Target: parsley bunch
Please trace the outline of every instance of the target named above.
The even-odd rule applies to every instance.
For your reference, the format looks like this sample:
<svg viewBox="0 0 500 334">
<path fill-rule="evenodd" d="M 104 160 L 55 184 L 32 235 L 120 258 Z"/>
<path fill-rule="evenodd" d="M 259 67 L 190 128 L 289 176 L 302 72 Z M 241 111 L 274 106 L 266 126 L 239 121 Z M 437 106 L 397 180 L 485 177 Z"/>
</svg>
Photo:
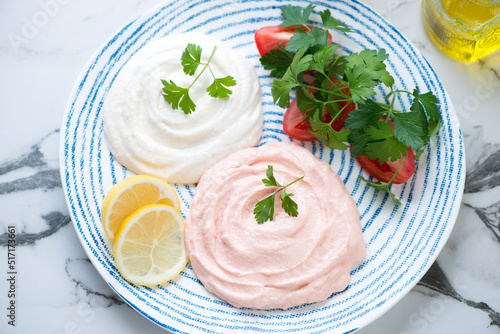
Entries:
<svg viewBox="0 0 500 334">
<path fill-rule="evenodd" d="M 307 120 L 311 126 L 310 132 L 326 146 L 332 149 L 346 150 L 349 146 L 353 157 L 365 156 L 380 163 L 401 159 L 401 164 L 410 149 L 415 150 L 417 159 L 432 137 L 438 132 L 441 122 L 437 97 L 431 92 L 421 94 L 417 86 L 412 92 L 394 89 L 394 79 L 387 70 L 384 61 L 389 57 L 384 49 L 376 50 L 364 50 L 347 55 L 337 55 L 339 45 L 327 43 L 328 29 L 336 29 L 345 33 L 351 31 L 346 25 L 332 17 L 329 9 L 319 12 L 324 28 L 306 28 L 309 17 L 315 7 L 311 5 L 303 9 L 286 4 L 282 9 L 283 22 L 280 26 L 301 25 L 304 29 L 299 28 L 284 48 L 280 47 L 262 56 L 260 60 L 265 69 L 271 70 L 271 76 L 277 79 L 273 81 L 271 90 L 274 102 L 285 108 L 290 107 L 290 93 L 295 89 L 297 105 L 301 112 L 307 116 Z M 357 104 L 357 109 L 349 113 L 343 130 L 335 131 L 331 124 L 341 115 L 344 108 L 351 102 Z M 412 98 L 411 109 L 405 113 L 394 108 L 396 94 L 409 94 Z M 376 94 L 375 89 L 380 83 L 391 89 L 385 98 L 387 103 L 378 103 L 372 99 Z M 389 186 L 392 180 L 386 184 L 370 182 L 361 177 L 364 181 L 380 190 L 387 191 L 396 203 L 401 204 L 390 191 Z M 332 119 L 327 122 L 323 121 L 322 114 L 326 108 Z M 312 80 L 306 80 L 305 73 L 314 73 Z"/>
<path fill-rule="evenodd" d="M 206 90 L 211 97 L 218 98 L 228 98 L 233 92 L 228 88 L 236 85 L 235 79 L 229 75 L 221 78 L 217 78 L 210 67 L 210 63 L 216 50 L 215 46 L 207 62 L 201 63 L 202 48 L 196 44 L 189 43 L 181 55 L 181 63 L 184 73 L 191 76 L 194 76 L 199 65 L 204 66 L 200 73 L 187 88 L 180 87 L 172 81 L 161 80 L 163 85 L 163 96 L 166 101 L 171 104 L 173 109 L 181 108 L 185 114 L 190 114 L 195 111 L 196 106 L 189 94 L 190 89 L 207 68 L 208 68 L 214 80 L 211 85 L 208 86 Z"/>
<path fill-rule="evenodd" d="M 254 210 L 254 214 L 258 224 L 262 224 L 268 220 L 272 221 L 274 216 L 274 210 L 276 195 L 282 191 L 281 197 L 282 201 L 282 207 L 288 215 L 295 217 L 298 215 L 298 204 L 292 199 L 293 193 L 287 193 L 285 189 L 295 183 L 303 179 L 303 176 L 284 186 L 280 185 L 275 178 L 272 165 L 268 165 L 266 173 L 267 178 L 262 180 L 266 187 L 278 187 L 279 189 L 271 195 L 256 203 Z"/>
</svg>

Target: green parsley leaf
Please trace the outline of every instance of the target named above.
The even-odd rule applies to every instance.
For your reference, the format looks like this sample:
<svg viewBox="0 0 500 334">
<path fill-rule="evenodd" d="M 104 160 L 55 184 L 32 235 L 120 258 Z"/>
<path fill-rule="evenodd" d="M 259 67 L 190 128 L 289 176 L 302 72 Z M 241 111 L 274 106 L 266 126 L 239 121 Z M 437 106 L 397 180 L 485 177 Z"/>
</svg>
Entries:
<svg viewBox="0 0 500 334">
<path fill-rule="evenodd" d="M 282 80 L 277 81 L 273 81 L 271 89 L 271 92 L 273 96 L 274 103 L 278 102 L 279 106 L 283 108 L 288 108 L 290 105 L 290 97 L 289 95 L 291 90 L 301 84 L 290 72 L 288 69 Z"/>
<path fill-rule="evenodd" d="M 285 20 L 278 26 L 284 26 L 282 27 L 297 25 L 307 25 L 308 20 L 315 6 L 310 4 L 302 11 L 301 6 L 283 5 L 281 8 L 281 15 Z"/>
<path fill-rule="evenodd" d="M 432 119 L 436 121 L 440 121 L 441 119 L 441 115 L 439 109 L 439 102 L 436 96 L 430 91 L 424 94 L 419 94 L 419 102 L 423 105 L 428 116 Z M 414 89 L 418 92 L 418 87 Z"/>
<path fill-rule="evenodd" d="M 317 51 L 312 55 L 312 59 L 309 68 L 311 70 L 317 71 L 325 75 L 327 75 L 325 72 L 325 67 L 326 69 L 328 64 L 332 59 L 340 46 L 336 44 L 331 44 L 324 47 Z"/>
<path fill-rule="evenodd" d="M 288 68 L 285 74 L 281 80 L 274 80 L 272 84 L 271 91 L 273 98 L 275 104 L 277 101 L 281 108 L 288 108 L 290 105 L 290 91 L 302 83 L 298 80 L 299 76 L 309 69 L 309 63 L 312 58 L 311 55 L 304 55 L 305 49 L 301 48 L 295 55 L 293 60 L 291 64 Z"/>
<path fill-rule="evenodd" d="M 377 125 L 381 117 L 385 114 L 386 110 L 382 107 L 372 100 L 366 100 L 365 104 L 360 104 L 357 109 L 349 113 L 349 118 L 347 118 L 345 122 L 344 127 L 350 129 L 356 128 L 360 128 Z"/>
<path fill-rule="evenodd" d="M 183 52 L 181 56 L 181 64 L 183 68 L 184 73 L 191 76 L 194 75 L 198 67 L 201 63 L 201 59 L 202 49 L 200 46 L 190 43 L 189 43 Z"/>
<path fill-rule="evenodd" d="M 422 115 L 422 117 L 426 118 L 425 115 L 429 116 L 428 127 L 428 134 L 429 138 L 433 138 L 437 133 L 441 125 L 441 115 L 439 111 L 439 103 L 436 96 L 430 91 L 424 94 L 420 94 L 417 86 L 413 92 L 414 99 L 412 105 L 411 110 L 418 110 Z"/>
<path fill-rule="evenodd" d="M 428 124 L 428 120 L 423 106 L 420 102 L 419 90 L 417 86 L 412 94 L 413 96 L 413 100 L 410 109 L 413 112 L 420 115 L 424 121 L 426 125 L 427 128 Z"/>
<path fill-rule="evenodd" d="M 437 135 L 441 126 L 441 119 L 440 119 L 437 121 L 430 119 L 429 122 L 429 130 L 428 132 L 429 138 L 432 138 Z"/>
<path fill-rule="evenodd" d="M 332 17 L 329 9 L 327 9 L 319 13 L 324 27 L 326 28 L 324 29 L 334 29 L 345 33 L 352 32 L 352 31 L 346 24 L 341 21 L 337 19 Z"/>
<path fill-rule="evenodd" d="M 192 100 L 189 95 L 189 88 L 183 88 L 177 85 L 171 80 L 167 82 L 166 80 L 161 80 L 164 86 L 163 91 L 164 92 L 163 96 L 166 101 L 171 104 L 174 111 L 180 107 L 182 111 L 186 114 L 190 114 L 195 110 L 196 106 Z"/>
<path fill-rule="evenodd" d="M 324 29 L 317 27 L 312 27 L 307 24 L 310 16 L 315 6 L 311 5 L 307 6 L 303 11 L 300 7 L 294 7 L 290 5 L 286 5 L 282 7 L 282 16 L 285 20 L 279 26 L 302 26 L 302 28 L 297 28 L 296 33 L 293 34 L 286 46 L 287 52 L 295 53 L 298 49 L 302 47 L 315 49 L 316 48 L 328 45 L 328 29 L 336 29 L 343 32 L 349 32 L 351 31 L 349 27 L 339 20 L 332 17 L 329 9 L 319 12 L 324 26 Z"/>
<path fill-rule="evenodd" d="M 376 95 L 374 88 L 378 83 L 375 77 L 372 72 L 366 70 L 366 67 L 359 65 L 355 65 L 345 69 L 344 75 L 348 83 L 350 89 L 349 92 L 351 95 L 353 102 L 357 104 L 361 104 L 365 102 L 369 98 Z"/>
<path fill-rule="evenodd" d="M 365 155 L 370 159 L 374 160 L 378 159 L 380 164 L 381 164 L 389 160 L 394 161 L 407 155 L 408 149 L 405 145 L 398 141 L 395 137 L 390 123 L 385 121 L 380 121 L 377 126 L 371 126 L 364 129 L 365 133 L 370 136 L 370 138 L 365 147 Z"/>
<path fill-rule="evenodd" d="M 267 179 L 262 179 L 262 180 L 266 187 L 276 186 L 280 186 L 278 182 L 276 180 L 273 173 L 273 166 L 269 164 L 266 173 Z"/>
<path fill-rule="evenodd" d="M 218 98 L 225 98 L 229 97 L 232 93 L 232 91 L 226 87 L 231 87 L 236 85 L 236 83 L 235 79 L 231 76 L 225 76 L 227 77 L 219 78 L 214 78 L 214 80 L 212 84 L 207 87 L 207 91 L 211 97 Z"/>
<path fill-rule="evenodd" d="M 298 204 L 294 201 L 291 199 L 292 193 L 288 193 L 284 190 L 281 196 L 282 200 L 282 207 L 284 210 L 289 216 L 296 217 L 298 216 Z"/>
<path fill-rule="evenodd" d="M 274 216 L 274 206 L 276 193 L 258 202 L 256 204 L 253 212 L 257 221 L 258 224 L 262 224 L 268 220 L 272 221 Z"/>
<path fill-rule="evenodd" d="M 370 140 L 370 135 L 365 132 L 363 128 L 353 128 L 348 136 L 348 141 L 351 145 L 350 152 L 351 150 L 351 155 L 352 157 L 356 157 L 363 156 L 365 153 L 366 146 L 367 144 Z"/>
<path fill-rule="evenodd" d="M 282 78 L 288 68 L 292 62 L 293 58 L 293 53 L 285 51 L 285 49 L 279 44 L 277 49 L 271 49 L 269 53 L 267 53 L 260 58 L 260 61 L 263 66 L 265 70 L 270 70 L 270 76 L 274 78 Z"/>
<path fill-rule="evenodd" d="M 393 113 L 394 127 L 394 134 L 397 139 L 402 143 L 417 150 L 426 145 L 429 139 L 427 131 L 427 123 L 425 118 L 421 117 L 421 113 L 411 112 L 405 113 Z"/>
<path fill-rule="evenodd" d="M 386 66 L 383 62 L 388 58 L 388 54 L 386 53 L 385 49 L 375 50 L 371 50 L 367 49 L 357 53 L 353 53 L 345 57 L 347 61 L 346 67 L 348 68 L 352 67 L 356 65 L 361 65 L 365 67 L 367 71 L 372 72 L 373 76 L 388 87 L 391 87 L 394 83 L 394 79 L 386 69 Z"/>
<path fill-rule="evenodd" d="M 392 86 L 394 82 L 394 78 L 389 73 L 386 69 L 386 65 L 382 62 L 388 57 L 384 49 L 379 50 L 364 50 L 358 53 L 354 53 L 347 56 L 345 58 L 347 62 L 344 75 L 348 82 L 354 103 L 363 103 L 365 99 L 369 98 L 375 95 L 374 87 L 380 82 L 384 84 L 388 87 Z"/>
<path fill-rule="evenodd" d="M 280 185 L 275 178 L 272 165 L 268 165 L 266 173 L 266 178 L 262 180 L 266 187 L 279 187 L 279 189 L 271 195 L 257 202 L 253 210 L 257 223 L 261 224 L 268 220 L 272 221 L 274 217 L 275 198 L 280 191 L 284 191 L 281 196 L 282 202 L 281 206 L 288 215 L 295 217 L 298 215 L 298 204 L 290 198 L 294 195 L 291 193 L 287 193 L 285 189 L 295 183 L 303 179 L 305 177 L 303 176 L 284 186 Z"/>
<path fill-rule="evenodd" d="M 342 78 L 344 74 L 346 67 L 346 59 L 345 61 L 346 56 L 336 56 L 332 58 L 332 59 L 327 65 L 326 70 L 329 76 L 329 77 L 333 77 Z"/>
<path fill-rule="evenodd" d="M 312 115 L 309 119 L 309 124 L 311 125 L 311 129 L 309 131 L 325 145 L 331 149 L 346 150 L 349 146 L 344 143 L 347 142 L 350 131 L 349 130 L 345 130 L 338 132 L 332 129 L 331 123 L 327 123 L 323 122 L 321 115 L 322 114 L 321 110 L 317 109 Z"/>
<path fill-rule="evenodd" d="M 297 32 L 292 35 L 289 42 L 286 44 L 285 49 L 287 51 L 293 53 L 297 52 L 300 48 L 305 48 L 307 49 L 319 46 L 319 47 L 328 45 L 328 31 L 322 29 L 317 27 L 313 27 L 311 31 L 306 31 L 300 28 L 297 28 Z"/>
<path fill-rule="evenodd" d="M 303 115 L 314 109 L 318 108 L 322 108 L 322 103 L 321 103 L 316 100 L 310 98 L 305 94 L 303 89 L 297 89 L 296 92 L 296 97 L 295 97 L 297 105 L 297 106 Z"/>
</svg>

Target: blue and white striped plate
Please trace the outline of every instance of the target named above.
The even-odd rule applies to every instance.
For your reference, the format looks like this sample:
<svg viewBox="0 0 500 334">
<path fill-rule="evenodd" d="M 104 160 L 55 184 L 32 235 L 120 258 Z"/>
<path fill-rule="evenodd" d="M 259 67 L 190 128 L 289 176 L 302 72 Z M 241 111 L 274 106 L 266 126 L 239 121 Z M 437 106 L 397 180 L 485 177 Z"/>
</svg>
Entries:
<svg viewBox="0 0 500 334">
<path fill-rule="evenodd" d="M 306 6 L 311 2 L 317 6 L 310 20 L 319 23 L 318 11 L 329 8 L 335 16 L 348 24 L 356 32 L 346 35 L 333 33 L 333 37 L 346 53 L 367 48 L 385 48 L 390 54 L 387 63 L 399 89 L 411 90 L 417 85 L 422 93 L 431 90 L 439 99 L 443 121 L 442 128 L 418 162 L 416 174 L 405 184 L 391 187 L 403 204 L 398 209 L 385 193 L 376 191 L 358 179 L 358 175 L 366 176 L 348 152 L 332 151 L 315 142 L 303 144 L 319 158 L 328 162 L 340 176 L 356 201 L 360 211 L 367 252 L 366 261 L 353 272 L 350 286 L 346 291 L 332 295 L 327 301 L 310 305 L 304 305 L 285 311 L 278 310 L 260 311 L 234 308 L 208 293 L 196 278 L 189 264 L 176 280 L 162 288 L 145 288 L 128 284 L 117 271 L 109 242 L 100 224 L 100 205 L 107 191 L 116 183 L 133 174 L 113 160 L 104 139 L 101 108 L 108 92 L 122 66 L 146 43 L 166 35 L 194 30 L 215 36 L 224 41 L 254 64 L 261 83 L 264 113 L 264 131 L 260 143 L 291 140 L 282 131 L 283 110 L 273 104 L 270 89 L 272 80 L 260 64 L 254 41 L 254 31 L 262 26 L 277 25 L 281 22 L 280 6 L 290 1 L 225 0 L 215 1 L 191 0 L 171 0 L 148 12 L 123 28 L 100 47 L 83 70 L 70 97 L 62 125 L 60 155 L 62 181 L 73 223 L 83 246 L 92 262 L 107 283 L 136 310 L 155 323 L 173 332 L 186 333 L 349 333 L 366 325 L 384 313 L 414 286 L 434 261 L 452 230 L 460 205 L 464 181 L 464 148 L 458 121 L 449 98 L 436 74 L 418 51 L 391 25 L 371 9 L 353 0 L 319 1 L 293 1 L 294 5 Z M 177 184 L 176 188 L 182 200 L 182 215 L 187 214 L 196 186 Z M 396 104 L 408 110 L 410 99 L 402 95 Z M 387 91 L 380 86 L 377 97 L 382 100 Z"/>
</svg>

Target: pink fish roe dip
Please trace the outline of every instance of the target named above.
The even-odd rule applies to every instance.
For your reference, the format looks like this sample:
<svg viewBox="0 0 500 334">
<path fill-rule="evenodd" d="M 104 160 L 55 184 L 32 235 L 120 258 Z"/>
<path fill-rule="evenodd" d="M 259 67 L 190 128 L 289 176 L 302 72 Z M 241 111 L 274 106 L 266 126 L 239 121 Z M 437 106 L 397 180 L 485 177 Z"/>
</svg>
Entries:
<svg viewBox="0 0 500 334">
<path fill-rule="evenodd" d="M 365 256 L 365 246 L 360 225 L 359 213 L 354 201 L 338 175 L 332 171 L 330 165 L 321 161 L 304 148 L 294 143 L 269 143 L 260 147 L 241 150 L 226 157 L 203 174 L 196 190 L 186 222 L 185 238 L 187 253 L 196 275 L 206 289 L 234 306 L 258 309 L 285 309 L 302 304 L 323 301 L 334 293 L 346 289 L 350 281 L 350 272 L 362 262 Z M 268 165 L 273 165 L 275 177 L 279 183 L 285 185 L 302 176 L 305 178 L 286 189 L 294 194 L 293 199 L 298 205 L 298 217 L 288 216 L 281 207 L 281 198 L 277 196 L 274 219 L 258 225 L 253 212 L 256 203 L 276 191 L 276 187 L 265 187 L 262 181 Z"/>
</svg>

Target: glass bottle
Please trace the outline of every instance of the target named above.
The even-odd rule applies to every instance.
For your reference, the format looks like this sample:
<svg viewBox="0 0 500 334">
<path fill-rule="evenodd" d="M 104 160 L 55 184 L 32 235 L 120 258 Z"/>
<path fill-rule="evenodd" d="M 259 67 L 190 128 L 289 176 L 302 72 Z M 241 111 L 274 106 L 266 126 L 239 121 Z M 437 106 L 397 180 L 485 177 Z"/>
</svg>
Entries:
<svg viewBox="0 0 500 334">
<path fill-rule="evenodd" d="M 496 50 L 500 49 L 500 0 L 423 0 L 423 21 L 424 27 L 431 40 L 435 43 L 437 47 L 450 56 L 460 60 L 468 62 L 476 60 Z"/>
</svg>

